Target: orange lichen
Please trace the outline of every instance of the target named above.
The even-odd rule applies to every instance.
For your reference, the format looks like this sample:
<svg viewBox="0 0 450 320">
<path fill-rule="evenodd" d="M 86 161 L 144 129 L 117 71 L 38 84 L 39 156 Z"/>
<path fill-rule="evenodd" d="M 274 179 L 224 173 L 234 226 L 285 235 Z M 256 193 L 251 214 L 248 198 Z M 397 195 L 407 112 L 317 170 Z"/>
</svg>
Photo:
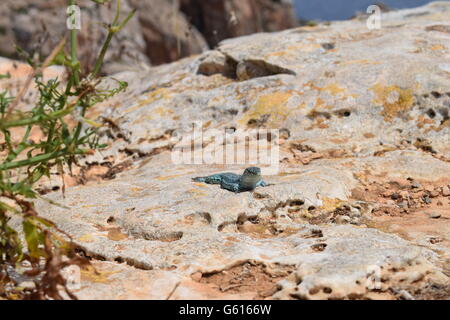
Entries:
<svg viewBox="0 0 450 320">
<path fill-rule="evenodd" d="M 112 228 L 108 230 L 108 234 L 107 235 L 108 239 L 115 241 L 119 241 L 123 240 L 128 239 L 128 235 L 124 233 L 119 229 L 121 228 Z"/>
<path fill-rule="evenodd" d="M 363 136 L 368 139 L 374 138 L 376 136 L 372 133 L 368 132 L 366 133 L 364 133 Z"/>
<path fill-rule="evenodd" d="M 325 197 L 322 199 L 323 205 L 319 208 L 322 210 L 327 212 L 332 211 L 340 207 L 340 206 L 345 202 L 341 200 L 336 198 L 334 199 Z"/>
<path fill-rule="evenodd" d="M 110 276 L 120 272 L 118 271 L 99 271 L 99 268 L 95 268 L 91 266 L 88 266 L 88 267 L 81 269 L 81 280 L 87 282 L 102 283 L 106 283 L 111 282 Z"/>
<path fill-rule="evenodd" d="M 177 177 L 179 177 L 185 175 L 183 174 L 176 174 L 176 175 L 160 176 L 154 178 L 161 181 L 169 180 Z"/>
<path fill-rule="evenodd" d="M 188 193 L 192 194 L 192 197 L 195 198 L 206 196 L 207 196 L 207 192 L 206 194 L 204 191 L 197 189 L 194 188 L 192 189 L 187 190 Z"/>
<path fill-rule="evenodd" d="M 446 48 L 445 46 L 438 44 L 431 46 L 431 48 L 430 49 L 434 51 L 443 50 L 447 49 Z"/>
<path fill-rule="evenodd" d="M 350 140 L 347 138 L 332 138 L 331 137 L 330 142 L 337 144 L 343 144 L 348 142 Z"/>
<path fill-rule="evenodd" d="M 341 100 L 347 99 L 348 97 L 352 97 L 356 99 L 359 96 L 356 94 L 350 94 L 346 88 L 341 87 L 336 83 L 329 83 L 322 87 L 320 87 L 315 84 L 311 81 L 310 81 L 306 83 L 305 82 L 304 87 L 308 87 L 314 90 L 316 90 L 320 93 L 322 92 L 326 92 L 331 95 L 334 96 L 339 96 L 338 99 Z M 319 103 L 320 101 L 324 102 L 321 100 L 317 100 L 316 106 L 320 106 L 318 105 L 322 105 L 325 103 Z M 329 106 L 325 106 L 326 108 L 331 109 L 334 107 L 332 106 L 327 105 Z"/>
<path fill-rule="evenodd" d="M 328 84 L 321 89 L 324 91 L 326 91 L 333 95 L 344 94 L 346 93 L 346 89 L 342 88 L 335 83 L 331 83 L 329 84 Z"/>
</svg>

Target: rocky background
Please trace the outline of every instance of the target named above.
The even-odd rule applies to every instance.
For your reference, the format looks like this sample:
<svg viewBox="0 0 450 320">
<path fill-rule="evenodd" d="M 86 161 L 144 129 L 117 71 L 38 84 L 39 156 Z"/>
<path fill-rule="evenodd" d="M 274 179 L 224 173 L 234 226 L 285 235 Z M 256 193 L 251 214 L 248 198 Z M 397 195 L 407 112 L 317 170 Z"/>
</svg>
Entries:
<svg viewBox="0 0 450 320">
<path fill-rule="evenodd" d="M 38 212 L 56 222 L 61 229 L 72 235 L 80 253 L 91 258 L 95 269 L 81 270 L 81 287 L 73 291 L 82 299 L 448 299 L 450 295 L 450 222 L 450 2 L 435 2 L 423 7 L 385 13 L 381 30 L 367 30 L 365 17 L 271 33 L 259 33 L 220 42 L 198 27 L 198 51 L 207 46 L 215 48 L 173 63 L 136 71 L 129 68 L 113 76 L 129 82 L 128 91 L 104 103 L 91 112 L 90 118 L 104 117 L 109 125 L 102 128 L 102 139 L 110 147 L 82 160 L 74 175 L 65 175 L 66 193 L 61 195 L 61 177 L 56 174 L 41 185 L 41 191 L 49 198 L 70 208 L 64 209 L 40 200 L 36 202 Z M 280 173 L 264 177 L 270 186 L 250 192 L 234 194 L 212 185 L 191 182 L 191 178 L 223 171 L 242 172 L 246 166 L 172 164 L 171 151 L 183 144 L 182 138 L 196 121 L 202 121 L 205 137 L 213 129 L 245 130 L 259 128 L 281 130 L 276 140 L 281 150 Z M 1 79 L 0 86 L 14 89 L 24 77 L 21 64 L 0 60 L 0 74 L 10 70 L 13 79 Z M 139 28 L 149 28 L 149 14 L 135 20 Z M 143 31 L 142 44 L 157 38 L 157 33 Z M 48 75 L 63 71 L 50 67 Z M 227 28 L 225 35 L 237 35 Z M 248 3 L 272 3 L 267 0 Z"/>
<path fill-rule="evenodd" d="M 295 27 L 297 23 L 291 1 L 263 0 L 215 0 L 211 1 L 193 0 L 122 0 L 121 4 L 124 15 L 134 8 L 138 8 L 138 14 L 113 41 L 112 47 L 108 54 L 105 72 L 112 73 L 119 71 L 126 67 L 139 69 L 147 65 L 156 65 L 177 60 L 183 57 L 201 53 L 209 48 L 213 48 L 223 39 L 250 34 L 255 32 L 276 31 Z M 2 0 L 0 4 L 0 56 L 17 57 L 14 43 L 29 52 L 35 52 L 44 56 L 48 55 L 66 31 L 67 7 L 67 0 Z M 81 0 L 77 2 L 82 12 L 81 25 L 82 29 L 79 36 L 80 46 L 83 65 L 89 66 L 99 50 L 106 33 L 102 32 L 101 23 L 112 20 L 115 13 L 113 8 L 95 4 L 90 0 Z"/>
</svg>

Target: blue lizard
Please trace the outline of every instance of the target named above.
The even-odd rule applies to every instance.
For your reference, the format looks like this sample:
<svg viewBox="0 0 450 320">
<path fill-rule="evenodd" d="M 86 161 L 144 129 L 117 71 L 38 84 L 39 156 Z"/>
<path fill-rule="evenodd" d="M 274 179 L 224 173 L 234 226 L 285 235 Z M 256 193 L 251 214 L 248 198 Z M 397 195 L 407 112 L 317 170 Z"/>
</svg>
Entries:
<svg viewBox="0 0 450 320">
<path fill-rule="evenodd" d="M 215 174 L 209 176 L 203 177 L 196 177 L 191 180 L 198 182 L 203 182 L 209 184 L 220 184 L 221 188 L 230 191 L 237 193 L 239 192 L 252 191 L 258 186 L 264 187 L 268 184 L 262 180 L 260 168 L 256 167 L 250 167 L 245 169 L 244 173 L 240 175 L 233 173 L 228 172 Z"/>
</svg>

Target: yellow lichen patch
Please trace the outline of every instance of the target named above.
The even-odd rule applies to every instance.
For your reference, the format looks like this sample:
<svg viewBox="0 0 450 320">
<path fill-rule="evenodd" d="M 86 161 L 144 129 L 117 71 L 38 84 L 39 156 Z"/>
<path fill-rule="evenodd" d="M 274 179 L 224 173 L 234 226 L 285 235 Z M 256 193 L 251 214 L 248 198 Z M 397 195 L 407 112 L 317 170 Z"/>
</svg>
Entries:
<svg viewBox="0 0 450 320">
<path fill-rule="evenodd" d="M 154 211 L 158 209 L 161 209 L 165 207 L 162 206 L 152 206 L 154 207 L 150 207 L 144 210 L 145 213 L 148 213 Z"/>
<path fill-rule="evenodd" d="M 154 178 L 161 181 L 169 180 L 180 176 L 182 176 L 185 174 L 177 174 L 175 175 L 161 176 Z"/>
<path fill-rule="evenodd" d="M 205 129 L 209 128 L 212 123 L 212 122 L 213 121 L 209 120 L 203 124 L 202 127 L 204 129 Z"/>
<path fill-rule="evenodd" d="M 366 170 L 364 171 L 358 172 L 353 174 L 353 175 L 356 179 L 360 181 L 364 181 L 364 182 L 368 180 L 368 176 L 371 174 Z"/>
<path fill-rule="evenodd" d="M 112 228 L 108 230 L 108 234 L 107 235 L 108 239 L 115 241 L 118 241 L 128 239 L 128 235 L 123 233 L 122 233 L 121 229 L 117 227 L 118 228 Z"/>
<path fill-rule="evenodd" d="M 200 187 L 205 188 L 205 184 L 197 182 L 194 182 L 193 185 Z"/>
<path fill-rule="evenodd" d="M 207 193 L 203 192 L 202 190 L 196 189 L 191 189 L 186 192 L 193 194 L 193 198 L 204 197 L 202 196 L 207 196 Z"/>
<path fill-rule="evenodd" d="M 243 117 L 238 121 L 245 126 L 249 121 L 253 119 L 257 120 L 263 117 L 268 115 L 267 123 L 268 127 L 278 127 L 282 122 L 286 120 L 291 111 L 287 106 L 288 100 L 292 96 L 292 92 L 273 92 L 275 93 L 266 94 L 260 97 L 257 101 Z"/>
<path fill-rule="evenodd" d="M 132 107 L 125 110 L 125 113 L 132 112 L 141 108 L 149 104 L 159 100 L 164 99 L 170 98 L 170 94 L 168 89 L 166 88 L 160 88 L 150 92 L 147 96 L 147 99 L 141 100 L 139 101 L 138 105 L 136 105 Z"/>
<path fill-rule="evenodd" d="M 100 271 L 95 268 L 91 266 L 88 266 L 88 267 L 81 269 L 81 280 L 87 282 L 102 283 L 106 283 L 111 282 L 110 276 L 115 274 L 119 272 L 120 271 Z"/>
<path fill-rule="evenodd" d="M 344 201 L 341 200 L 336 198 L 334 199 L 325 197 L 321 200 L 323 201 L 323 205 L 319 208 L 322 210 L 327 212 L 332 211 L 338 208 L 343 204 L 344 204 Z"/>
<path fill-rule="evenodd" d="M 445 50 L 446 48 L 445 46 L 438 44 L 431 46 L 431 48 L 430 49 L 434 51 Z"/>
<path fill-rule="evenodd" d="M 311 81 L 310 81 L 304 84 L 304 86 L 320 92 L 326 92 L 333 96 L 337 96 L 340 95 L 339 99 L 342 100 L 347 98 L 348 97 L 352 97 L 356 99 L 359 96 L 356 94 L 350 94 L 346 88 L 341 87 L 336 83 L 331 83 L 324 85 L 326 86 L 320 87 L 318 86 Z M 316 106 L 323 105 L 323 102 L 322 104 L 316 103 Z M 333 106 L 325 106 L 328 108 L 333 108 Z"/>
<path fill-rule="evenodd" d="M 386 121 L 392 121 L 393 118 L 397 116 L 402 112 L 410 109 L 413 105 L 415 100 L 414 101 L 413 91 L 410 89 L 403 89 L 395 85 L 389 86 L 385 86 L 381 84 L 376 84 L 369 89 L 375 93 L 376 97 L 372 102 L 376 104 L 381 104 L 385 107 L 382 113 Z"/>
<path fill-rule="evenodd" d="M 330 94 L 335 96 L 341 94 L 345 94 L 347 90 L 341 87 L 335 83 L 330 83 L 332 84 L 328 84 L 321 89 L 324 91 L 326 91 L 330 93 Z"/>
<path fill-rule="evenodd" d="M 77 239 L 81 242 L 93 242 L 94 240 L 94 238 L 92 234 L 86 234 L 82 236 Z"/>
</svg>

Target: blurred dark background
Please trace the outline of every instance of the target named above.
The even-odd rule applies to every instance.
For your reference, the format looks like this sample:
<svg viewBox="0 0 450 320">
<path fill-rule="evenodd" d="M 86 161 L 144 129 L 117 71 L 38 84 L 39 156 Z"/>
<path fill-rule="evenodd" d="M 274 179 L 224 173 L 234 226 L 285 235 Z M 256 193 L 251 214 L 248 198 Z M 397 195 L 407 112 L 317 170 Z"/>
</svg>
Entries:
<svg viewBox="0 0 450 320">
<path fill-rule="evenodd" d="M 364 12 L 370 3 L 378 3 L 374 0 L 122 0 L 122 18 L 133 8 L 138 8 L 137 13 L 124 30 L 115 37 L 106 58 L 104 73 L 112 73 L 123 70 L 131 66 L 140 68 L 144 65 L 157 65 L 174 61 L 213 48 L 225 39 L 260 32 L 273 32 L 311 23 L 309 20 L 322 20 L 345 19 L 355 15 L 359 11 Z M 67 31 L 66 22 L 67 0 L 0 0 L 0 56 L 23 59 L 16 51 L 15 45 L 22 47 L 32 58 L 41 59 L 48 55 Z M 81 7 L 81 29 L 78 36 L 82 64 L 87 68 L 92 65 L 106 34 L 101 23 L 113 20 L 116 0 L 112 0 L 108 6 L 101 6 L 90 0 L 77 0 L 77 4 Z M 397 8 L 412 7 L 431 2 L 427 0 L 383 0 L 387 7 Z"/>
<path fill-rule="evenodd" d="M 260 32 L 277 31 L 297 26 L 297 18 L 291 1 L 281 0 L 121 0 L 123 17 L 133 8 L 138 8 L 137 13 L 124 30 L 115 37 L 107 57 L 104 72 L 109 73 L 123 69 L 123 64 L 146 64 L 156 65 L 169 62 L 213 48 L 224 39 Z M 0 0 L 0 56 L 17 57 L 14 42 L 32 55 L 38 54 L 44 56 L 49 54 L 63 34 L 67 32 L 66 23 L 67 0 Z M 113 21 L 116 0 L 112 0 L 108 6 L 101 6 L 90 0 L 77 0 L 77 4 L 81 7 L 82 17 L 81 22 L 82 28 L 79 33 L 79 40 L 83 65 L 90 66 L 105 36 L 105 32 L 102 28 L 101 22 Z"/>
</svg>

